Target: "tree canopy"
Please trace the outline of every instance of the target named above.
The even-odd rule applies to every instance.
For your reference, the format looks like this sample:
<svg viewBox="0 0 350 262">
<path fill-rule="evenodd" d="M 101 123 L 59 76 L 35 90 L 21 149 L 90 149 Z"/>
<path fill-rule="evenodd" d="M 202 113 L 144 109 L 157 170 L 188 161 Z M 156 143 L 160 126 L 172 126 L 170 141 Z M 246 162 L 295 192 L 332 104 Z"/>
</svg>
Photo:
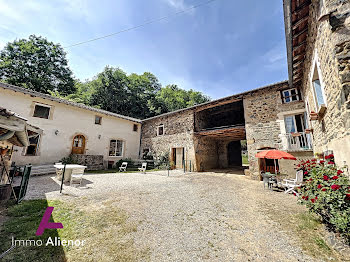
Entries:
<svg viewBox="0 0 350 262">
<path fill-rule="evenodd" d="M 28 40 L 26 39 L 15 40 L 14 42 L 8 43 L 0 53 L 0 80 L 12 84 L 29 88 L 42 93 L 48 93 L 49 90 L 58 92 L 66 95 L 75 92 L 75 87 L 72 72 L 68 66 L 68 62 L 66 58 L 66 54 L 63 49 L 59 44 L 55 44 L 40 36 L 31 35 Z"/>
<path fill-rule="evenodd" d="M 91 80 L 84 81 L 74 80 L 66 58 L 66 54 L 61 46 L 48 41 L 44 38 L 32 35 L 27 39 L 23 39 L 8 43 L 0 53 L 0 81 L 4 81 L 8 83 L 20 86 L 44 93 L 48 93 L 52 95 L 124 115 L 142 119 L 188 107 L 201 103 L 209 101 L 209 98 L 201 93 L 193 90 L 185 90 L 180 88 L 176 85 L 170 85 L 163 87 L 155 75 L 147 71 L 141 75 L 133 73 L 128 76 L 122 69 L 107 66 Z"/>
</svg>

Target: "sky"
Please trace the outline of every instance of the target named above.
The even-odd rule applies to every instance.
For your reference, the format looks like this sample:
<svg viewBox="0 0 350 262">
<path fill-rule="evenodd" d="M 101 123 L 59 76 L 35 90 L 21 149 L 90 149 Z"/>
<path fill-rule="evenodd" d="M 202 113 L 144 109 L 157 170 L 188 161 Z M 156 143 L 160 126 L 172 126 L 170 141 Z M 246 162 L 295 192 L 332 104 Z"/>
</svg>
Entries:
<svg viewBox="0 0 350 262">
<path fill-rule="evenodd" d="M 70 67 L 75 77 L 81 80 L 92 79 L 107 65 L 122 68 L 127 74 L 149 72 L 157 76 L 162 85 L 175 84 L 182 88 L 200 91 L 214 99 L 231 95 L 288 79 L 282 0 L 217 0 L 177 16 L 171 15 L 206 0 L 52 0 L 0 0 L 0 50 L 8 43 L 17 39 L 28 38 L 30 34 L 40 35 L 55 43 L 59 43 L 64 47 L 83 41 L 123 30 L 144 23 L 149 20 L 167 16 L 172 18 L 104 39 L 73 47 L 65 48 Z"/>
</svg>

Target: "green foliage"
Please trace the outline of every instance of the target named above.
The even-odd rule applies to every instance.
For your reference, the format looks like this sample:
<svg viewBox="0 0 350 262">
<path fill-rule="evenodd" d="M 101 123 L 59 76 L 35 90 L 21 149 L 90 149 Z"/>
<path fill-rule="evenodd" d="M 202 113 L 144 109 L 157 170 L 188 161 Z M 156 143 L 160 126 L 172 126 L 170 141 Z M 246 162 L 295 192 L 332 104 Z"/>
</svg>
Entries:
<svg viewBox="0 0 350 262">
<path fill-rule="evenodd" d="M 67 95 L 75 92 L 75 88 L 72 73 L 68 66 L 68 62 L 66 58 L 66 54 L 63 49 L 59 44 L 55 44 L 40 36 L 31 35 L 28 40 L 24 39 L 16 40 L 12 43 L 8 43 L 0 53 L 0 80 L 12 84 L 35 90 L 36 91 L 44 93 L 48 93 L 48 91 L 57 91 L 61 94 Z"/>
<path fill-rule="evenodd" d="M 77 164 L 79 163 L 75 160 L 74 160 L 72 155 L 67 156 L 69 157 L 65 157 L 60 160 L 61 163 L 62 161 L 62 164 Z"/>
<path fill-rule="evenodd" d="M 116 164 L 116 166 L 119 170 L 119 168 L 122 164 L 123 162 L 127 162 L 128 164 L 129 169 L 131 166 L 132 168 L 134 164 L 132 159 L 130 158 L 126 158 L 124 159 L 120 159 Z"/>
<path fill-rule="evenodd" d="M 304 162 L 300 165 L 304 168 L 307 179 L 304 185 L 300 189 L 301 194 L 300 199 L 301 203 L 305 204 L 311 211 L 321 216 L 325 222 L 337 231 L 343 234 L 350 242 L 350 185 L 349 178 L 344 175 L 343 171 L 336 168 L 333 161 L 329 161 L 328 164 L 323 161 L 318 165 L 315 160 L 314 160 Z"/>
</svg>

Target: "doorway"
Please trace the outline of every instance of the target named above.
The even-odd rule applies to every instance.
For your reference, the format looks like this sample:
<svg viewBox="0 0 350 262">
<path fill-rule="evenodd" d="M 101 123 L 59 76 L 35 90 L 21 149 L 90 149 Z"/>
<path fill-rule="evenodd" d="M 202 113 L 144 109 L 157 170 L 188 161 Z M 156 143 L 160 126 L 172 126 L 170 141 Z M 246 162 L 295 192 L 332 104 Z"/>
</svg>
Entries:
<svg viewBox="0 0 350 262">
<path fill-rule="evenodd" d="M 72 154 L 84 154 L 85 150 L 85 137 L 82 135 L 77 135 L 73 138 L 72 149 Z"/>
<path fill-rule="evenodd" d="M 238 141 L 233 141 L 228 144 L 227 147 L 228 166 L 230 167 L 235 166 L 242 166 L 242 155 L 241 144 L 240 140 L 236 140 Z"/>
<path fill-rule="evenodd" d="M 180 148 L 172 148 L 172 158 L 174 165 L 176 169 L 181 168 L 183 168 L 184 158 L 185 154 L 184 153 L 184 148 L 182 147 Z"/>
</svg>

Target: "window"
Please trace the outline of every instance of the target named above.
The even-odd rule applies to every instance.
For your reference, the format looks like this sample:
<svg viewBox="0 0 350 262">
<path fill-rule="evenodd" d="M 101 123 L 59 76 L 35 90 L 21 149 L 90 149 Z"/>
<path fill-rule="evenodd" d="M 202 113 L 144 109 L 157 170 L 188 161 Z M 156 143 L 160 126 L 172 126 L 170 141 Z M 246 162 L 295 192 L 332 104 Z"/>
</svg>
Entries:
<svg viewBox="0 0 350 262">
<path fill-rule="evenodd" d="M 306 127 L 307 127 L 304 114 L 301 114 L 297 115 L 285 116 L 285 120 L 286 130 L 287 133 L 291 133 L 304 132 L 305 128 Z"/>
<path fill-rule="evenodd" d="M 312 78 L 312 85 L 314 100 L 317 112 L 321 107 L 322 106 L 326 107 L 326 101 L 324 91 L 324 87 L 322 86 L 322 82 L 320 78 L 319 70 L 318 66 L 316 62 L 317 60 L 316 60 L 314 64 L 314 68 Z M 317 59 L 317 55 L 316 58 Z"/>
<path fill-rule="evenodd" d="M 116 156 L 120 157 L 123 156 L 123 144 L 124 144 L 122 140 L 110 140 L 109 156 Z"/>
<path fill-rule="evenodd" d="M 100 116 L 95 116 L 95 124 L 101 125 L 102 119 L 102 117 Z"/>
<path fill-rule="evenodd" d="M 133 131 L 136 132 L 138 131 L 138 126 L 139 125 L 135 124 L 133 126 Z"/>
<path fill-rule="evenodd" d="M 164 135 L 164 125 L 159 125 L 157 129 L 157 135 L 159 136 Z"/>
<path fill-rule="evenodd" d="M 42 105 L 36 104 L 35 103 L 35 107 L 33 117 L 44 118 L 44 119 L 48 119 L 50 114 L 50 108 L 51 107 Z"/>
<path fill-rule="evenodd" d="M 38 155 L 39 148 L 40 136 L 41 135 L 35 135 L 37 136 L 30 137 L 29 140 L 29 146 L 27 147 L 26 154 L 28 156 L 34 156 Z"/>
<path fill-rule="evenodd" d="M 284 90 L 282 91 L 282 95 L 283 103 L 287 103 L 295 101 L 297 101 L 301 100 L 300 98 L 300 94 L 298 89 L 294 88 L 292 89 Z"/>
</svg>

